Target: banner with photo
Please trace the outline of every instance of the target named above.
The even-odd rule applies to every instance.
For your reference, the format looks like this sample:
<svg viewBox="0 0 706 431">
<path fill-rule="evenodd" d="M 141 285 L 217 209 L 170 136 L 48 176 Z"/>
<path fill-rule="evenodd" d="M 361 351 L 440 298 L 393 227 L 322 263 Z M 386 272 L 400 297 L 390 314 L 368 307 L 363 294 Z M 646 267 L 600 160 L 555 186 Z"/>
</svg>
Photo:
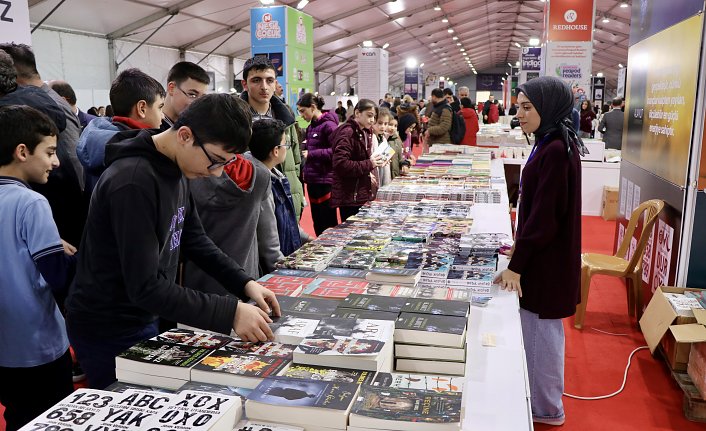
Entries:
<svg viewBox="0 0 706 431">
<path fill-rule="evenodd" d="M 15 1 L 4 1 L 0 2 L 0 43 L 7 43 L 12 42 L 20 44 L 32 45 L 28 5 L 28 1 Z"/>
<path fill-rule="evenodd" d="M 680 187 L 686 186 L 692 131 L 701 48 L 701 39 L 692 35 L 701 34 L 703 19 L 701 14 L 681 22 L 630 47 L 628 58 L 629 65 L 626 94 L 626 124 L 623 137 L 622 158 Z"/>
<path fill-rule="evenodd" d="M 704 0 L 632 0 L 632 18 L 630 24 L 630 32 L 629 45 L 631 46 L 667 28 L 699 13 L 704 9 Z"/>
<path fill-rule="evenodd" d="M 547 50 L 545 74 L 548 76 L 554 76 L 562 79 L 569 84 L 580 99 L 590 97 L 592 57 L 593 43 L 589 41 L 587 42 L 547 42 Z"/>
</svg>

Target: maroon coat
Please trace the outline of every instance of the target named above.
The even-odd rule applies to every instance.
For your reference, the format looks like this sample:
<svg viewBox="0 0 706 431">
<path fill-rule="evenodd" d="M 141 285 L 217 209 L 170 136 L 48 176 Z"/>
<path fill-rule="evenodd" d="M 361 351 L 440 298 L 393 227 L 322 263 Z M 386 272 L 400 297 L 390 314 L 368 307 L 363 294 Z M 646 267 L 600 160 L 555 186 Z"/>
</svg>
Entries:
<svg viewBox="0 0 706 431">
<path fill-rule="evenodd" d="M 555 139 L 539 147 L 526 165 L 522 173 L 520 203 L 514 253 L 509 264 L 509 269 L 521 275 L 522 296 L 519 301 L 522 308 L 538 314 L 540 318 L 553 319 L 568 317 L 575 313 L 576 306 L 580 301 L 581 207 L 581 167 L 578 152 L 574 147 L 570 158 L 563 140 Z"/>
<path fill-rule="evenodd" d="M 333 148 L 333 173 L 332 194 L 330 204 L 333 207 L 360 206 L 374 199 L 370 174 L 375 167 L 371 160 L 372 132 L 367 129 L 362 129 L 352 116 L 334 132 L 331 139 Z"/>
<path fill-rule="evenodd" d="M 332 147 L 330 138 L 332 134 L 338 127 L 338 118 L 336 114 L 332 112 L 324 112 L 318 119 L 312 120 L 309 126 L 306 130 L 306 149 L 308 151 L 303 173 L 306 184 L 331 184 L 333 176 L 332 167 Z"/>
</svg>

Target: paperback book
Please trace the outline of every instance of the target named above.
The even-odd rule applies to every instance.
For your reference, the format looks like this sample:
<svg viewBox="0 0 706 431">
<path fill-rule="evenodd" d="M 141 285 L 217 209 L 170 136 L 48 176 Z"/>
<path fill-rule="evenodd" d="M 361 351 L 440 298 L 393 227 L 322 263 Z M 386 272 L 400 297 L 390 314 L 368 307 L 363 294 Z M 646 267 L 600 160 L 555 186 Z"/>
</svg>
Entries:
<svg viewBox="0 0 706 431">
<path fill-rule="evenodd" d="M 303 379 L 330 381 L 354 383 L 359 384 L 372 384 L 376 373 L 371 371 L 350 369 L 325 367 L 297 364 L 293 364 L 280 375 L 285 377 Z"/>
<path fill-rule="evenodd" d="M 351 294 L 340 303 L 340 308 L 346 308 L 361 309 L 375 311 L 383 311 L 399 313 L 406 303 L 406 299 L 401 297 L 387 297 L 375 295 Z"/>
<path fill-rule="evenodd" d="M 73 430 L 85 429 L 85 425 L 88 421 L 102 413 L 104 408 L 110 404 L 115 400 L 121 398 L 123 394 L 115 392 L 83 388 L 80 388 L 72 393 L 21 428 L 20 431 Z"/>
<path fill-rule="evenodd" d="M 433 299 L 412 298 L 408 298 L 401 312 L 406 312 L 426 314 L 467 317 L 470 309 L 468 301 L 437 300 Z"/>
<path fill-rule="evenodd" d="M 398 267 L 385 267 L 384 262 L 376 262 L 376 265 L 370 270 L 366 276 L 366 280 L 370 282 L 377 283 L 404 284 L 413 286 L 419 279 L 421 272 L 418 268 L 410 269 L 406 268 L 401 264 L 394 264 Z M 385 263 L 389 265 L 390 261 Z"/>
<path fill-rule="evenodd" d="M 241 419 L 243 410 L 241 401 L 239 397 L 213 393 L 186 390 L 181 392 L 175 397 L 161 414 L 152 417 L 141 429 L 152 431 L 231 431 Z"/>
<path fill-rule="evenodd" d="M 413 298 L 434 299 L 442 299 L 451 300 L 468 301 L 471 296 L 472 292 L 467 289 L 448 287 L 434 287 L 418 286 L 415 290 L 412 296 Z"/>
<path fill-rule="evenodd" d="M 278 357 L 291 360 L 293 350 L 297 346 L 294 344 L 285 344 L 277 342 L 247 342 L 238 340 L 234 340 L 221 348 L 220 350 L 224 350 L 233 354 L 244 354 L 265 356 L 274 357 Z"/>
<path fill-rule="evenodd" d="M 347 337 L 326 337 L 313 335 L 304 339 L 297 347 L 294 352 L 294 363 L 331 367 L 338 367 L 374 371 L 380 370 L 392 356 L 392 340 L 387 340 L 359 339 Z"/>
<path fill-rule="evenodd" d="M 424 390 L 440 393 L 444 393 L 448 392 L 455 393 L 463 393 L 463 378 L 450 376 L 401 373 L 390 373 L 378 372 L 375 377 L 372 386 L 384 388 Z"/>
<path fill-rule="evenodd" d="M 258 421 L 242 420 L 236 427 L 234 431 L 305 431 L 304 428 L 295 426 L 278 424 L 270 422 Z"/>
<path fill-rule="evenodd" d="M 179 344 L 166 343 L 154 340 L 145 340 L 133 346 L 116 357 L 116 368 L 137 373 L 174 378 L 174 379 L 189 380 L 190 376 L 190 369 L 211 353 L 213 349 L 195 347 Z"/>
<path fill-rule="evenodd" d="M 497 255 L 478 255 L 472 254 L 466 257 L 455 255 L 451 269 L 457 271 L 470 271 L 489 272 L 494 273 L 497 268 Z"/>
<path fill-rule="evenodd" d="M 298 297 L 298 298 L 282 296 L 277 297 L 283 315 L 290 313 L 298 313 L 298 315 L 310 314 L 312 317 L 326 315 L 330 314 L 339 305 L 340 301 L 319 298 L 305 297 Z"/>
<path fill-rule="evenodd" d="M 232 338 L 228 336 L 195 331 L 183 328 L 176 328 L 163 332 L 150 340 L 166 343 L 173 343 L 202 348 L 213 349 L 219 348 L 232 340 Z"/>
<path fill-rule="evenodd" d="M 468 288 L 483 287 L 489 288 L 493 286 L 494 272 L 469 270 L 465 271 L 457 271 L 453 270 L 448 273 L 447 280 L 447 286 L 470 287 Z M 476 293 L 488 293 L 486 292 L 476 291 Z"/>
<path fill-rule="evenodd" d="M 368 272 L 367 270 L 356 269 L 350 268 L 343 268 L 329 267 L 317 275 L 319 278 L 332 279 L 342 279 L 349 280 L 353 279 L 358 280 L 364 280 Z"/>
<path fill-rule="evenodd" d="M 147 429 L 147 424 L 168 410 L 175 399 L 179 398 L 179 394 L 163 393 L 141 390 L 129 389 L 117 396 L 112 402 L 101 408 L 99 412 L 85 423 L 85 430 L 119 430 L 128 429 L 132 430 Z"/>
<path fill-rule="evenodd" d="M 225 349 L 218 349 L 192 368 L 191 375 L 191 380 L 201 382 L 217 384 L 223 384 L 240 387 L 253 388 L 265 377 L 277 374 L 287 367 L 290 361 L 280 357 L 271 357 L 248 354 L 233 353 Z"/>
<path fill-rule="evenodd" d="M 329 316 L 333 318 L 358 319 L 366 319 L 379 320 L 394 321 L 398 318 L 399 314 L 398 312 L 377 311 L 360 309 L 352 309 L 339 307 Z"/>
<path fill-rule="evenodd" d="M 465 344 L 466 317 L 461 317 L 411 313 L 402 312 L 395 323 L 394 342 L 452 347 L 463 347 Z"/>
<path fill-rule="evenodd" d="M 270 324 L 276 342 L 289 345 L 297 345 L 304 338 L 309 335 L 313 334 L 319 322 L 319 319 L 297 317 L 289 315 L 282 317 Z"/>
<path fill-rule="evenodd" d="M 319 278 L 307 286 L 303 293 L 304 296 L 329 299 L 342 299 L 346 297 L 351 293 L 365 293 L 369 283 L 363 280 L 330 279 L 324 278 Z"/>
<path fill-rule="evenodd" d="M 277 295 L 294 297 L 299 296 L 303 288 L 315 280 L 313 278 L 305 277 L 299 277 L 282 275 L 268 274 L 259 279 L 258 282 L 259 283 L 273 292 Z"/>
</svg>

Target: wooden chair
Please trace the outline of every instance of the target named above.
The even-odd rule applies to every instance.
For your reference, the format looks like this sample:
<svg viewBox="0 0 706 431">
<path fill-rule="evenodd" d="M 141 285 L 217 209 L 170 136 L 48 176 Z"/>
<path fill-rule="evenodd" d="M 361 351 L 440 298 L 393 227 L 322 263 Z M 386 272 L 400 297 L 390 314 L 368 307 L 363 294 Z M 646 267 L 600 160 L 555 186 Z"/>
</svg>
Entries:
<svg viewBox="0 0 706 431">
<path fill-rule="evenodd" d="M 631 317 L 637 314 L 638 322 L 642 312 L 642 263 L 644 251 L 653 226 L 664 205 L 663 201 L 654 199 L 644 202 L 637 207 L 631 215 L 626 232 L 614 256 L 592 253 L 583 253 L 581 257 L 582 262 L 581 277 L 581 302 L 577 307 L 574 324 L 576 328 L 581 329 L 583 325 L 591 279 L 594 274 L 602 274 L 625 278 L 627 287 L 628 312 Z M 643 214 L 644 214 L 643 223 L 635 251 L 632 257 L 629 261 L 625 259 L 630 246 L 631 239 Z"/>
</svg>

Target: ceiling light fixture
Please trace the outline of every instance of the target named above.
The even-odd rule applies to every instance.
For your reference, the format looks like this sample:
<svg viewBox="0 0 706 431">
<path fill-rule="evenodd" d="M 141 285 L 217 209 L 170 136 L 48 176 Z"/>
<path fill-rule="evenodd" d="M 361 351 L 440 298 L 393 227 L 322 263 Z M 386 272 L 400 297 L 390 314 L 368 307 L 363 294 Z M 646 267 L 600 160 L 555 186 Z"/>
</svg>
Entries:
<svg viewBox="0 0 706 431">
<path fill-rule="evenodd" d="M 434 7 L 434 11 L 441 11 L 441 7 L 438 5 Z"/>
<path fill-rule="evenodd" d="M 541 43 L 540 42 L 539 38 L 530 38 L 529 41 L 529 45 L 532 46 L 537 46 Z"/>
<path fill-rule="evenodd" d="M 452 39 L 453 40 L 455 41 L 459 39 L 458 38 L 457 36 L 453 36 Z"/>
<path fill-rule="evenodd" d="M 517 61 L 516 60 L 515 67 L 518 67 L 519 69 L 520 64 L 520 63 L 521 62 Z"/>
<path fill-rule="evenodd" d="M 274 0 L 260 0 L 261 4 L 264 5 L 270 5 L 274 4 Z"/>
<path fill-rule="evenodd" d="M 419 64 L 419 67 L 422 68 L 423 67 L 425 63 L 423 62 Z"/>
<path fill-rule="evenodd" d="M 623 68 L 625 66 L 621 63 L 619 63 L 618 66 L 619 68 Z"/>
<path fill-rule="evenodd" d="M 366 47 L 371 47 L 373 46 L 373 42 L 369 40 L 365 40 L 364 42 L 363 40 L 363 46 Z"/>
<path fill-rule="evenodd" d="M 610 21 L 610 20 L 607 15 L 605 15 L 602 20 L 602 23 L 609 23 Z"/>
<path fill-rule="evenodd" d="M 599 72 L 595 75 L 598 77 L 603 77 L 603 73 L 601 72 Z"/>
<path fill-rule="evenodd" d="M 463 45 L 459 42 L 457 42 L 456 44 L 457 46 L 461 46 Z"/>
<path fill-rule="evenodd" d="M 390 45 L 389 43 L 385 43 L 382 47 L 382 49 L 387 49 Z"/>
<path fill-rule="evenodd" d="M 514 44 L 516 47 L 521 48 L 521 44 L 520 44 L 516 42 Z"/>
<path fill-rule="evenodd" d="M 464 56 L 468 56 L 468 54 L 464 52 L 464 53 L 461 54 Z"/>
<path fill-rule="evenodd" d="M 406 66 L 409 68 L 413 68 L 417 67 L 417 60 L 414 58 L 408 58 L 406 61 Z"/>
<path fill-rule="evenodd" d="M 454 31 L 454 30 L 450 28 L 446 31 L 448 31 L 448 33 L 453 33 Z"/>
<path fill-rule="evenodd" d="M 447 23 L 450 21 L 446 18 L 443 18 L 442 21 L 443 23 Z"/>
<path fill-rule="evenodd" d="M 309 0 L 300 0 L 296 7 L 299 10 L 303 9 L 309 2 Z"/>
<path fill-rule="evenodd" d="M 460 48 L 460 51 L 463 52 L 466 50 L 464 48 Z"/>
<path fill-rule="evenodd" d="M 513 66 L 510 62 L 506 63 L 512 68 Z"/>
<path fill-rule="evenodd" d="M 476 76 L 477 75 L 477 71 L 474 69 L 473 68 L 473 72 Z"/>
<path fill-rule="evenodd" d="M 629 3 L 626 1 L 622 1 L 620 4 L 620 8 L 627 8 L 629 7 Z"/>
</svg>

